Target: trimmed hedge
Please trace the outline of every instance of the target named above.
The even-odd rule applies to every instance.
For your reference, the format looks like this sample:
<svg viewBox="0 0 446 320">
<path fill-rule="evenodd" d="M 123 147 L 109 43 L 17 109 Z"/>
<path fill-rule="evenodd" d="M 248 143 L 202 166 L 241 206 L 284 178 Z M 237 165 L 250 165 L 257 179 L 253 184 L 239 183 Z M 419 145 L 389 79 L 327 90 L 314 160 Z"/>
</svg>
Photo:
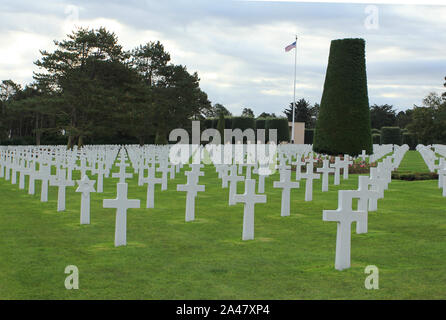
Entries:
<svg viewBox="0 0 446 320">
<path fill-rule="evenodd" d="M 372 140 L 373 144 L 380 144 L 381 140 L 381 135 L 379 134 L 372 134 Z"/>
<path fill-rule="evenodd" d="M 393 172 L 392 175 L 392 179 L 401 180 L 411 181 L 424 180 L 438 180 L 438 174 L 433 172 L 421 172 L 423 173 L 417 172 L 407 172 L 401 173 L 397 172 Z"/>
<path fill-rule="evenodd" d="M 347 154 L 354 156 L 359 155 L 364 149 L 368 155 L 372 153 L 372 142 L 366 71 L 365 60 L 365 41 L 361 39 L 342 39 L 332 41 L 321 103 L 314 138 L 313 148 L 315 152 L 332 155 Z"/>
<path fill-rule="evenodd" d="M 379 134 L 380 136 L 381 132 L 379 129 L 373 128 L 372 130 L 371 128 L 371 132 L 372 136 L 374 134 Z"/>
<path fill-rule="evenodd" d="M 410 150 L 415 150 L 418 143 L 417 138 L 414 134 L 408 133 L 403 133 L 402 136 L 402 144 L 407 144 L 410 148 Z"/>
<path fill-rule="evenodd" d="M 251 117 L 243 117 L 239 116 L 241 117 L 233 117 L 232 120 L 232 130 L 239 129 L 243 132 L 248 129 L 250 129 L 254 130 L 254 135 L 255 133 L 255 128 L 256 122 L 255 124 L 255 119 Z M 243 139 L 243 143 L 246 143 L 246 138 Z M 235 143 L 235 141 L 232 142 Z"/>
<path fill-rule="evenodd" d="M 255 130 L 256 129 L 255 124 L 256 126 L 255 119 L 251 117 L 233 117 L 232 120 L 231 126 L 233 130 L 236 129 L 240 129 L 243 131 L 247 129 L 251 129 Z"/>
<path fill-rule="evenodd" d="M 402 144 L 401 129 L 398 127 L 382 127 L 381 130 L 381 144 L 393 144 L 400 145 Z"/>
<path fill-rule="evenodd" d="M 204 119 L 200 124 L 201 130 L 203 131 L 207 129 L 214 128 L 213 126 L 214 120 L 213 118 L 208 118 L 210 119 Z"/>
<path fill-rule="evenodd" d="M 314 129 L 305 129 L 304 142 L 306 144 L 313 144 L 314 138 Z"/>
<path fill-rule="evenodd" d="M 266 120 L 266 130 L 275 129 L 277 129 L 277 142 L 278 144 L 282 142 L 289 142 L 290 140 L 290 131 L 287 118 L 271 118 Z"/>
<path fill-rule="evenodd" d="M 225 129 L 229 129 L 232 128 L 232 117 L 225 117 Z"/>
<path fill-rule="evenodd" d="M 259 118 L 257 119 L 256 120 L 256 130 L 261 129 L 265 129 L 265 144 L 268 140 L 268 131 L 266 129 L 266 124 L 267 118 Z M 256 133 L 256 141 L 260 140 L 259 139 L 259 137 L 257 135 L 257 130 Z"/>
</svg>

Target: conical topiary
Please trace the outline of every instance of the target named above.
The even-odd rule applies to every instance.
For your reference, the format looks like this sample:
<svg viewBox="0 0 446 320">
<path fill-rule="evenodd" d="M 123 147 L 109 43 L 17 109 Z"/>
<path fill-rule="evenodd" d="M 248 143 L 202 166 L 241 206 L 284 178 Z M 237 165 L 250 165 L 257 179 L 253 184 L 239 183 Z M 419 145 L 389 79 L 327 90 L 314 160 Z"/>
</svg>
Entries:
<svg viewBox="0 0 446 320">
<path fill-rule="evenodd" d="M 368 154 L 372 154 L 372 143 L 366 71 L 365 58 L 365 41 L 361 39 L 343 39 L 332 41 L 321 103 L 314 137 L 313 150 L 317 152 L 331 155 L 348 154 L 354 157 L 365 150 Z"/>
</svg>

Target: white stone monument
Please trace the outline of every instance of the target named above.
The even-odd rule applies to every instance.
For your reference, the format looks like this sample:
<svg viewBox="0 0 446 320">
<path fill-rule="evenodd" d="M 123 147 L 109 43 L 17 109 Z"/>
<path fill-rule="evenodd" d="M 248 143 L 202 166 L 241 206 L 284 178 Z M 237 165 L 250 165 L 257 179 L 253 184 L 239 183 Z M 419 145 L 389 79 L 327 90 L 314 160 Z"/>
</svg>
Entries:
<svg viewBox="0 0 446 320">
<path fill-rule="evenodd" d="M 235 194 L 234 199 L 235 203 L 244 203 L 244 207 L 243 228 L 242 240 L 254 240 L 254 211 L 256 203 L 266 203 L 266 195 L 258 195 L 255 193 L 255 189 L 256 180 L 251 179 L 249 180 L 245 180 L 245 190 L 244 194 Z"/>
<path fill-rule="evenodd" d="M 352 222 L 360 223 L 364 223 L 366 218 L 366 212 L 362 211 L 352 211 L 352 199 L 354 196 L 354 191 L 340 190 L 338 196 L 338 210 L 323 210 L 323 221 L 333 221 L 337 222 L 336 258 L 335 259 L 335 269 L 342 270 L 350 268 L 351 236 L 351 226 Z"/>
<path fill-rule="evenodd" d="M 95 192 L 94 186 L 96 182 L 97 181 L 91 180 L 89 179 L 87 175 L 84 175 L 81 180 L 77 180 L 78 187 L 75 191 L 82 193 L 81 198 L 81 207 L 80 220 L 80 224 L 90 224 L 90 194 L 91 192 Z"/>
<path fill-rule="evenodd" d="M 281 216 L 289 216 L 290 214 L 290 192 L 292 188 L 299 188 L 299 182 L 292 182 L 291 179 L 291 171 L 289 170 L 283 170 L 281 171 L 280 172 L 280 181 L 274 181 L 273 186 L 275 188 L 282 188 L 281 207 Z"/>
<path fill-rule="evenodd" d="M 128 183 L 117 183 L 117 199 L 107 199 L 103 200 L 103 208 L 117 208 L 116 214 L 115 235 L 115 246 L 126 246 L 127 217 L 127 209 L 134 208 L 140 208 L 140 200 L 131 200 L 127 198 L 128 187 Z"/>
</svg>

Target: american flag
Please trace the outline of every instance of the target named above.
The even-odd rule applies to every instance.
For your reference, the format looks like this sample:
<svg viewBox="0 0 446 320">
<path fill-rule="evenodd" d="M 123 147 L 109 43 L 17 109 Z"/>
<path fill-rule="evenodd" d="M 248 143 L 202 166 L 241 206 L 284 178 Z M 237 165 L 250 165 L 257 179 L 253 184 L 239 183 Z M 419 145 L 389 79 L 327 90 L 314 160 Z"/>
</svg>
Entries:
<svg viewBox="0 0 446 320">
<path fill-rule="evenodd" d="M 286 47 L 285 50 L 287 52 L 293 49 L 294 48 L 296 48 L 296 42 L 298 41 L 296 41 Z"/>
</svg>

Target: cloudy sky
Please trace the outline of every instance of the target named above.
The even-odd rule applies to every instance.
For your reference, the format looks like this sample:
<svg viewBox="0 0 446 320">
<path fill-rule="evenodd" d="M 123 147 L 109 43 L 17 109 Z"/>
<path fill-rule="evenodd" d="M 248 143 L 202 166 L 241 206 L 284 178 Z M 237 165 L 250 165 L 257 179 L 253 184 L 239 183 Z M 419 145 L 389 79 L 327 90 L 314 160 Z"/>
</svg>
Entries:
<svg viewBox="0 0 446 320">
<path fill-rule="evenodd" d="M 446 74 L 446 6 L 412 6 L 379 4 L 372 8 L 362 4 L 301 3 L 282 1 L 185 0 L 71 1 L 41 0 L 3 1 L 0 16 L 0 80 L 11 79 L 24 85 L 32 81 L 32 73 L 38 69 L 32 63 L 40 57 L 39 49 L 54 50 L 53 40 L 60 40 L 76 26 L 97 28 L 103 26 L 116 33 L 124 49 L 131 49 L 146 42 L 160 40 L 171 55 L 173 63 L 186 65 L 190 72 L 197 71 L 201 79 L 201 86 L 213 103 L 223 103 L 233 114 L 240 114 L 243 107 L 252 108 L 256 115 L 266 111 L 280 114 L 293 98 L 294 52 L 285 52 L 283 48 L 294 41 L 295 34 L 298 34 L 297 82 L 296 97 L 320 103 L 331 39 L 360 37 L 365 39 L 370 104 L 392 104 L 401 111 L 421 103 L 422 98 L 432 91 L 440 93 L 444 91 L 443 85 Z"/>
</svg>

